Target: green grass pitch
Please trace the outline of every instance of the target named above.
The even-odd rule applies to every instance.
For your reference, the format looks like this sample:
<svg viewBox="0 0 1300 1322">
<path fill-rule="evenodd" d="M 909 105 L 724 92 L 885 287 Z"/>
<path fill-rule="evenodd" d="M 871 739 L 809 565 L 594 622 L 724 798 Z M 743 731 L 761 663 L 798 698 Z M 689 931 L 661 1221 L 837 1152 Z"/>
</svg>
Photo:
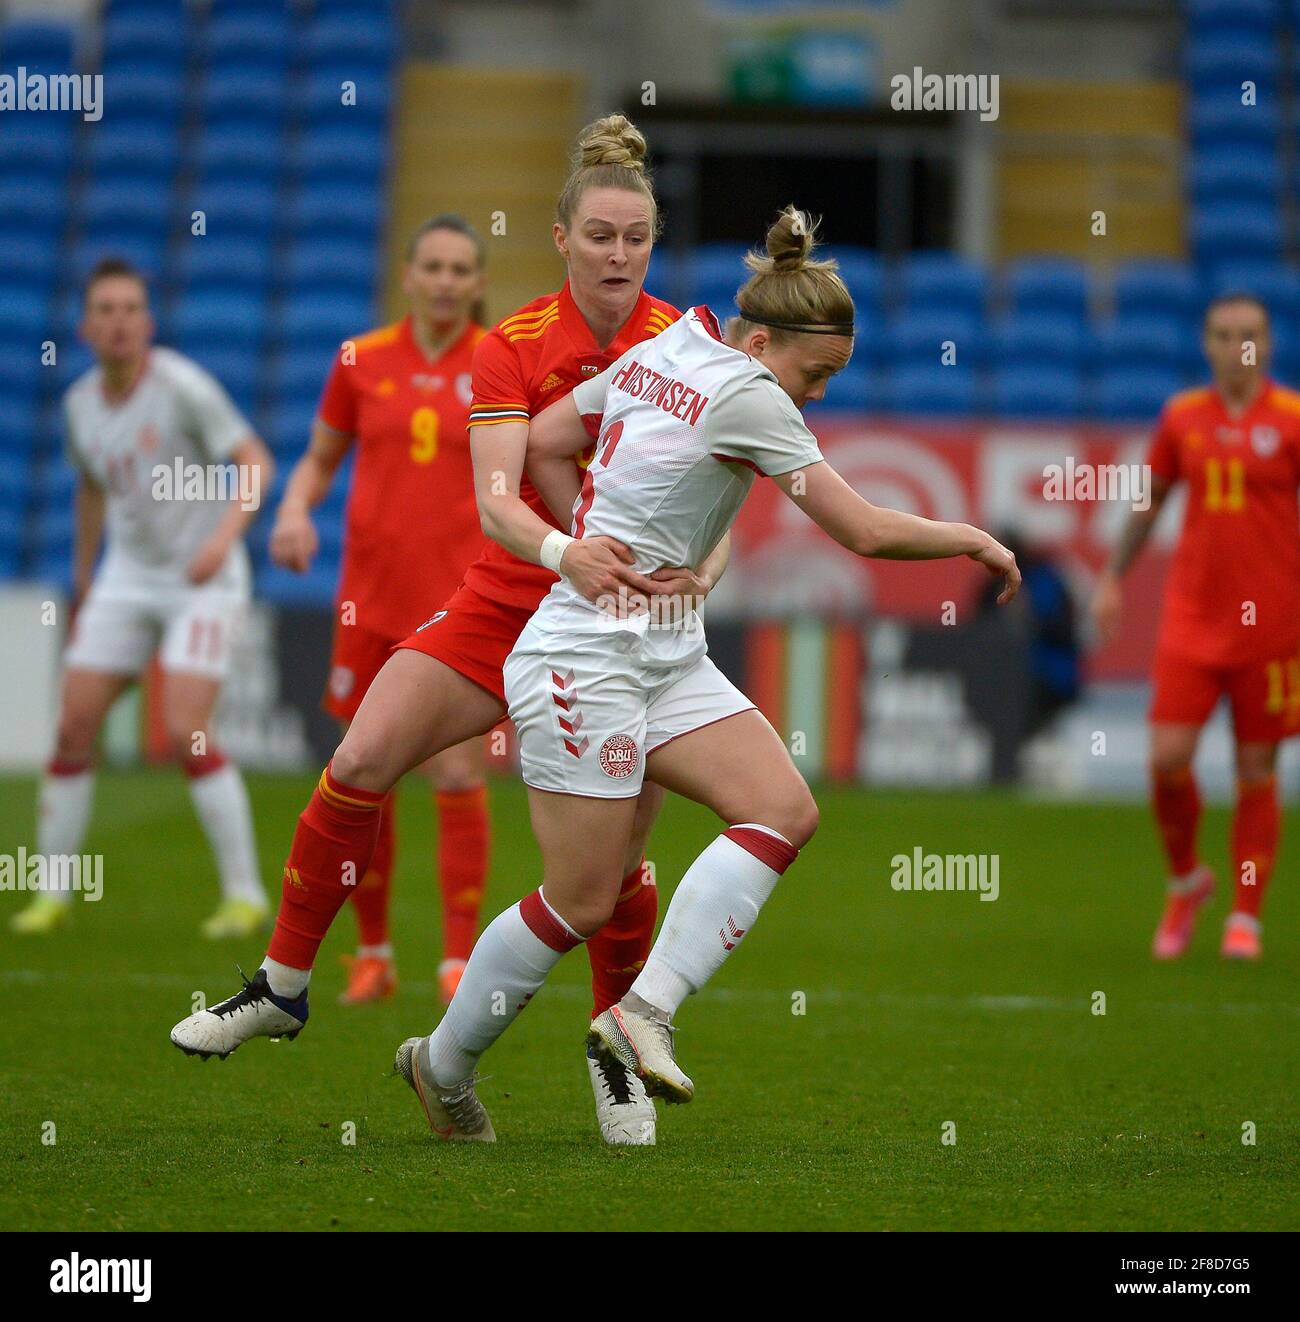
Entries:
<svg viewBox="0 0 1300 1322">
<path fill-rule="evenodd" d="M 678 1055 L 698 1086 L 694 1104 L 661 1111 L 657 1149 L 606 1151 L 596 1135 L 582 1047 L 588 1005 L 586 957 L 575 951 L 484 1063 L 483 1095 L 500 1137 L 495 1147 L 441 1145 L 430 1136 L 414 1098 L 389 1072 L 396 1043 L 436 1023 L 432 806 L 418 780 L 402 792 L 394 917 L 402 991 L 384 1007 L 345 1009 L 335 1004 L 356 926 L 345 913 L 325 945 L 313 987 L 311 1024 L 295 1044 L 252 1041 L 224 1063 L 184 1058 L 166 1039 L 198 988 L 214 999 L 238 988 L 234 963 L 255 969 L 263 943 L 209 944 L 196 931 L 216 897 L 211 863 L 178 774 L 104 774 L 88 848 L 105 854 L 105 899 L 76 906 L 75 924 L 45 940 L 0 933 L 1 1228 L 18 1229 L 856 1228 L 861 1229 L 1298 1229 L 1295 1085 L 1300 1023 L 1300 815 L 1292 810 L 1267 915 L 1265 962 L 1252 968 L 1222 963 L 1216 945 L 1227 899 L 1222 888 L 1183 963 L 1156 967 L 1146 952 L 1160 902 L 1160 859 L 1142 806 L 1040 804 L 1000 793 L 907 794 L 822 789 L 822 828 L 716 983 L 681 1009 Z M 921 844 L 927 852 L 998 853 L 1002 892 L 996 904 L 958 893 L 903 894 L 890 890 L 890 857 Z M 537 882 L 537 862 L 520 785 L 493 785 L 494 851 L 486 918 Z M 250 777 L 265 876 L 274 883 L 311 778 Z M 716 829 L 705 810 L 671 800 L 651 844 L 663 898 Z M 32 846 L 33 781 L 0 780 L 0 853 Z M 1227 812 L 1213 809 L 1202 823 L 1207 856 L 1224 876 Z M 0 895 L 4 920 L 25 897 Z"/>
</svg>

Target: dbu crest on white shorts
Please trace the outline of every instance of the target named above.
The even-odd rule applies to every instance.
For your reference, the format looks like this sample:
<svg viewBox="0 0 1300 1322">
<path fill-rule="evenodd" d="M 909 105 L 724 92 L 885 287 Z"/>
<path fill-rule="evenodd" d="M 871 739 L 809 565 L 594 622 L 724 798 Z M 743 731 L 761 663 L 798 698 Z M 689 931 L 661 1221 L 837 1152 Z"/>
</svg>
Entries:
<svg viewBox="0 0 1300 1322">
<path fill-rule="evenodd" d="M 666 663 L 643 633 L 606 631 L 591 636 L 535 626 L 533 617 L 503 667 L 509 712 L 518 732 L 523 780 L 536 789 L 601 798 L 635 797 L 641 791 L 647 757 L 670 740 L 755 706 L 714 665 L 701 645 L 679 664 Z"/>
</svg>

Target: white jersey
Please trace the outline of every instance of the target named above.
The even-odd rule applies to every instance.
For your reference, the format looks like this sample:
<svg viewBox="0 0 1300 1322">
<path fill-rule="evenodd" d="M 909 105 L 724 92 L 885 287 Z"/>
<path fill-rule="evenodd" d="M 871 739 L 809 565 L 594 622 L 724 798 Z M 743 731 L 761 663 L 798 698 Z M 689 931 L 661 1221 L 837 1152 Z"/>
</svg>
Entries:
<svg viewBox="0 0 1300 1322">
<path fill-rule="evenodd" d="M 589 427 L 599 424 L 600 439 L 573 513 L 574 536 L 608 535 L 626 544 L 635 556 L 634 568 L 645 575 L 663 567 L 698 566 L 732 526 L 757 475 L 784 474 L 822 461 L 817 441 L 771 371 L 751 357 L 723 342 L 713 312 L 700 306 L 652 339 L 639 343 L 599 375 L 578 385 L 571 394 Z M 568 604 L 590 604 L 562 578 L 550 594 Z"/>
<path fill-rule="evenodd" d="M 105 397 L 98 365 L 81 376 L 67 391 L 64 402 L 67 453 L 71 463 L 106 492 L 107 556 L 100 576 L 162 584 L 182 583 L 189 560 L 230 508 L 226 499 L 204 499 L 211 489 L 194 481 L 195 474 L 208 475 L 212 466 L 226 464 L 238 444 L 254 432 L 218 382 L 194 362 L 169 348 L 155 347 L 130 395 L 115 402 Z M 211 584 L 236 590 L 246 587 L 249 571 L 243 544 L 236 546 Z M 175 481 L 178 474 L 190 477 L 189 491 Z"/>
</svg>

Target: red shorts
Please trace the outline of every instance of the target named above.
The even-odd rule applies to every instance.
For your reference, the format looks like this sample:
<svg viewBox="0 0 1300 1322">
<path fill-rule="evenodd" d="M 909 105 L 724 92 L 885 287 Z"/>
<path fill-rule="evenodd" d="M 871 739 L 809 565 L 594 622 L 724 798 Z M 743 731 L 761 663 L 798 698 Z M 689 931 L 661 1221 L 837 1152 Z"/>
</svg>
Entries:
<svg viewBox="0 0 1300 1322">
<path fill-rule="evenodd" d="M 1151 722 L 1202 725 L 1208 718 L 1222 695 L 1230 701 L 1235 736 L 1238 742 L 1277 742 L 1300 733 L 1300 655 L 1233 667 L 1214 667 L 1167 653 L 1157 653 L 1153 676 L 1153 697 L 1150 714 Z"/>
<path fill-rule="evenodd" d="M 322 703 L 323 709 L 339 720 L 351 722 L 367 690 L 399 640 L 385 634 L 380 634 L 354 625 L 346 626 L 336 622 L 331 657 L 331 669 Z"/>
<path fill-rule="evenodd" d="M 440 610 L 397 646 L 420 652 L 437 659 L 490 693 L 506 708 L 502 667 L 537 606 L 520 607 L 503 604 L 483 596 L 470 587 L 462 585 Z"/>
</svg>

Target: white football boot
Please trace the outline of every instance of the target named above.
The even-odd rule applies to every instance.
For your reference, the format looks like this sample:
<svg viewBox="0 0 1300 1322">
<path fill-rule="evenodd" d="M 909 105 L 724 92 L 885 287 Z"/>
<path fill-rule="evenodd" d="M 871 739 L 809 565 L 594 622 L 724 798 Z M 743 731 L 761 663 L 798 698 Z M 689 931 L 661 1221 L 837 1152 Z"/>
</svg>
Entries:
<svg viewBox="0 0 1300 1322">
<path fill-rule="evenodd" d="M 432 1132 L 443 1141 L 472 1141 L 492 1143 L 497 1139 L 490 1118 L 475 1092 L 475 1075 L 450 1089 L 442 1088 L 437 1084 L 428 1068 L 424 1037 L 414 1037 L 404 1041 L 397 1050 L 394 1069 L 413 1089 L 421 1103 Z"/>
<path fill-rule="evenodd" d="M 647 1096 L 662 1096 L 667 1103 L 685 1103 L 693 1100 L 694 1084 L 675 1063 L 672 1039 L 675 1028 L 667 1018 L 645 1016 L 616 1004 L 593 1020 L 588 1037 L 588 1044 L 600 1058 L 614 1057 L 644 1082 Z"/>
<path fill-rule="evenodd" d="M 595 1098 L 598 1124 L 603 1140 L 609 1145 L 655 1146 L 657 1113 L 641 1080 L 613 1055 L 598 1056 L 594 1047 L 587 1046 L 587 1061 L 590 1080 Z"/>
<path fill-rule="evenodd" d="M 173 1044 L 188 1055 L 196 1055 L 205 1060 L 214 1055 L 223 1060 L 243 1043 L 254 1037 L 295 1039 L 308 1019 L 307 992 L 294 1000 L 274 995 L 269 987 L 265 970 L 258 969 L 252 980 L 245 979 L 243 988 L 233 996 L 214 1006 L 191 1015 L 174 1026 L 169 1037 Z"/>
</svg>

